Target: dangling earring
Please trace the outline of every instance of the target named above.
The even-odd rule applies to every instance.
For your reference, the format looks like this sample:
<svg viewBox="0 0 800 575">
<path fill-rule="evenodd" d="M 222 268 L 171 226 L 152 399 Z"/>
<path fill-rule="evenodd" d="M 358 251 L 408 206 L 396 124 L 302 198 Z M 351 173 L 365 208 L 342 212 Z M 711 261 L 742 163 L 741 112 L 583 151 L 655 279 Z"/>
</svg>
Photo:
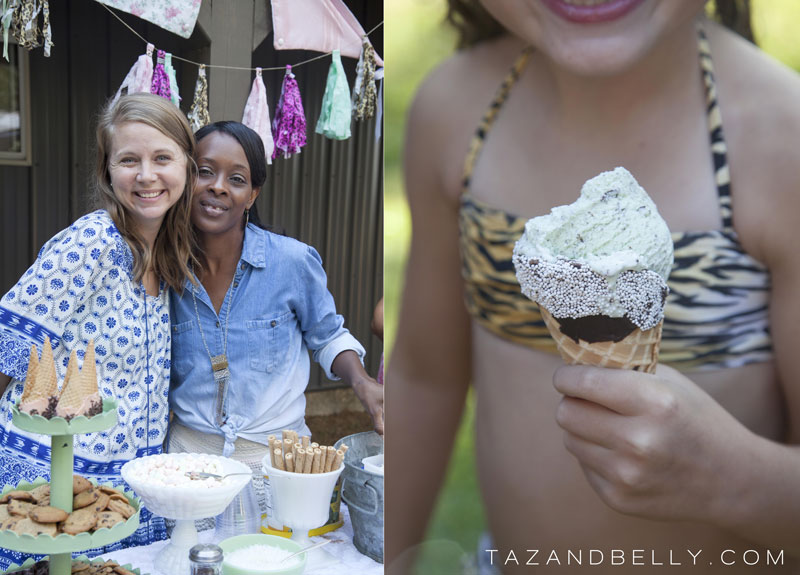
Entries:
<svg viewBox="0 0 800 575">
<path fill-rule="evenodd" d="M 245 227 L 244 225 L 245 229 L 249 223 L 249 208 L 246 208 L 244 213 L 245 215 Z"/>
</svg>

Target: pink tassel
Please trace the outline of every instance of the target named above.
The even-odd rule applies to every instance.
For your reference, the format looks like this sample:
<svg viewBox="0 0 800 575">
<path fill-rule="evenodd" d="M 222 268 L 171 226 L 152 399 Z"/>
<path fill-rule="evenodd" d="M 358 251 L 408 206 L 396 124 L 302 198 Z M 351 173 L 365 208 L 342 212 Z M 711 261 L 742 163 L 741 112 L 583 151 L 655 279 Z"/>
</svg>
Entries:
<svg viewBox="0 0 800 575">
<path fill-rule="evenodd" d="M 123 81 L 112 102 L 116 102 L 123 92 L 130 94 L 140 92 L 150 92 L 153 75 L 153 65 L 152 56 L 154 48 L 154 44 L 148 44 L 146 54 L 140 56 L 132 67 Z"/>
<path fill-rule="evenodd" d="M 268 104 L 265 85 L 263 81 L 261 68 L 256 68 L 256 75 L 243 114 L 242 123 L 257 132 L 263 141 L 264 145 L 267 163 L 271 165 L 274 149 L 274 142 L 272 133 L 270 127 L 270 122 Z"/>
<path fill-rule="evenodd" d="M 171 100 L 170 84 L 169 79 L 165 69 L 165 61 L 166 53 L 162 50 L 158 50 L 157 55 L 157 63 L 152 76 L 152 81 L 149 90 L 152 94 L 158 95 L 166 99 Z"/>
<path fill-rule="evenodd" d="M 272 156 L 273 160 L 281 154 L 287 159 L 293 154 L 300 153 L 302 147 L 306 145 L 306 123 L 299 89 L 294 75 L 291 71 L 291 66 L 287 65 L 280 98 L 273 121 L 272 128 L 275 146 Z"/>
</svg>

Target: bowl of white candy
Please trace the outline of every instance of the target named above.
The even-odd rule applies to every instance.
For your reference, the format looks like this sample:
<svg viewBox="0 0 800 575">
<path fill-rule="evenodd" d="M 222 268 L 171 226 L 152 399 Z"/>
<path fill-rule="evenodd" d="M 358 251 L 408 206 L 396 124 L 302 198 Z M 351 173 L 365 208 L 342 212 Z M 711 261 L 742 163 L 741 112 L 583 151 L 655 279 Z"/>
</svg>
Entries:
<svg viewBox="0 0 800 575">
<path fill-rule="evenodd" d="M 154 562 L 159 572 L 168 575 L 172 575 L 189 572 L 188 550 L 197 543 L 198 537 L 194 520 L 214 517 L 222 512 L 234 498 L 252 479 L 252 471 L 247 465 L 228 458 L 207 454 L 177 453 L 148 456 L 128 461 L 121 469 L 122 476 L 151 512 L 176 521 L 169 544 L 159 552 Z M 205 478 L 200 474 L 208 473 L 217 475 L 236 474 L 221 479 Z"/>
<path fill-rule="evenodd" d="M 252 477 L 251 469 L 244 464 L 231 459 L 207 454 L 178 453 L 154 455 L 131 460 L 121 468 L 123 478 L 144 502 L 146 507 L 155 514 L 169 518 L 183 520 L 213 517 L 221 513 Z M 222 479 L 189 477 L 186 473 L 210 473 L 220 475 L 243 473 Z"/>
<path fill-rule="evenodd" d="M 291 554 L 301 550 L 301 546 L 290 539 L 272 535 L 262 534 L 250 534 L 236 536 L 222 541 L 219 545 L 224 552 L 223 567 L 223 575 L 300 575 L 306 567 L 306 553 L 302 553 L 293 557 L 289 558 Z"/>
</svg>

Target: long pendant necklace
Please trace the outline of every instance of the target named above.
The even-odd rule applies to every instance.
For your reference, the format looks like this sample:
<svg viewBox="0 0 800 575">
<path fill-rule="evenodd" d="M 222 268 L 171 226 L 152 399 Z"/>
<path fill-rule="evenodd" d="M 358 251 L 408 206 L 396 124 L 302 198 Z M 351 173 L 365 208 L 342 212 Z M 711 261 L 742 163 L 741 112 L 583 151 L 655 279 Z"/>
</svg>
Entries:
<svg viewBox="0 0 800 575">
<path fill-rule="evenodd" d="M 203 330 L 196 299 L 196 291 L 194 286 L 192 286 L 192 295 L 199 328 L 202 340 L 210 360 L 211 364 L 214 381 L 217 387 L 216 418 L 217 424 L 221 426 L 225 422 L 224 405 L 224 400 L 230 378 L 230 374 L 227 353 L 228 331 L 228 321 L 230 316 L 231 304 L 233 297 L 232 290 L 236 275 L 234 271 L 234 275 L 229 290 L 229 298 L 223 335 L 223 353 L 219 355 L 212 355 Z"/>
</svg>

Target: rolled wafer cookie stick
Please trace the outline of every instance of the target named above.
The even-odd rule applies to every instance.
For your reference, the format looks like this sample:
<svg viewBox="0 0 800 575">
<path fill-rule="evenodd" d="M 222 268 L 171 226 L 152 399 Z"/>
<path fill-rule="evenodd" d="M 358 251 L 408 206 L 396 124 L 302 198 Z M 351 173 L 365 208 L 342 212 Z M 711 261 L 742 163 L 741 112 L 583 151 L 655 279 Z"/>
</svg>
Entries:
<svg viewBox="0 0 800 575">
<path fill-rule="evenodd" d="M 339 469 L 342 464 L 344 457 L 344 452 L 340 449 L 336 451 L 331 471 L 334 471 Z"/>
<path fill-rule="evenodd" d="M 329 472 L 333 470 L 333 465 L 336 453 L 336 449 L 331 446 L 327 446 L 327 452 L 325 472 Z"/>
<path fill-rule="evenodd" d="M 273 435 L 269 435 L 267 439 L 268 439 L 268 444 L 270 457 L 270 461 L 273 467 L 275 466 L 274 452 L 275 446 L 276 437 Z"/>
<path fill-rule="evenodd" d="M 320 468 L 322 455 L 322 451 L 318 448 L 315 448 L 313 452 L 314 453 L 312 465 L 312 470 L 311 472 L 316 474 L 320 472 Z"/>
<path fill-rule="evenodd" d="M 293 472 L 295 471 L 294 458 L 294 454 L 292 453 L 287 453 L 285 457 L 285 461 L 286 471 Z"/>
<path fill-rule="evenodd" d="M 306 455 L 304 467 L 303 472 L 308 474 L 312 473 L 312 467 L 314 459 L 314 454 L 313 449 L 309 447 L 306 451 Z"/>
<path fill-rule="evenodd" d="M 297 442 L 293 444 L 293 450 L 292 450 L 295 455 L 295 458 L 297 458 L 297 452 L 298 450 L 303 448 L 302 444 L 298 442 Z"/>
<path fill-rule="evenodd" d="M 301 446 L 294 451 L 295 459 L 295 472 L 299 473 L 303 473 L 304 471 L 306 455 L 306 452 Z"/>
<path fill-rule="evenodd" d="M 350 447 L 345 444 L 342 444 L 339 449 L 345 453 L 346 455 L 346 453 L 349 448 Z"/>
<path fill-rule="evenodd" d="M 292 452 L 292 448 L 293 444 L 292 440 L 289 438 L 283 439 L 282 446 L 284 462 L 285 464 L 285 461 L 286 455 Z"/>
<path fill-rule="evenodd" d="M 308 436 L 302 436 L 301 441 L 303 448 L 306 449 L 309 447 L 310 443 L 310 437 Z"/>
<path fill-rule="evenodd" d="M 319 473 L 324 473 L 325 471 L 326 462 L 327 456 L 327 446 L 320 446 L 321 457 L 320 462 L 320 469 Z"/>
<path fill-rule="evenodd" d="M 274 468 L 281 470 L 285 470 L 284 462 L 282 452 L 281 450 L 276 448 L 273 453 L 274 457 Z"/>
<path fill-rule="evenodd" d="M 282 441 L 290 437 L 290 430 L 286 429 L 283 429 L 281 433 L 281 441 Z"/>
<path fill-rule="evenodd" d="M 315 449 L 320 447 L 319 443 L 315 442 L 310 443 L 311 447 Z"/>
</svg>

